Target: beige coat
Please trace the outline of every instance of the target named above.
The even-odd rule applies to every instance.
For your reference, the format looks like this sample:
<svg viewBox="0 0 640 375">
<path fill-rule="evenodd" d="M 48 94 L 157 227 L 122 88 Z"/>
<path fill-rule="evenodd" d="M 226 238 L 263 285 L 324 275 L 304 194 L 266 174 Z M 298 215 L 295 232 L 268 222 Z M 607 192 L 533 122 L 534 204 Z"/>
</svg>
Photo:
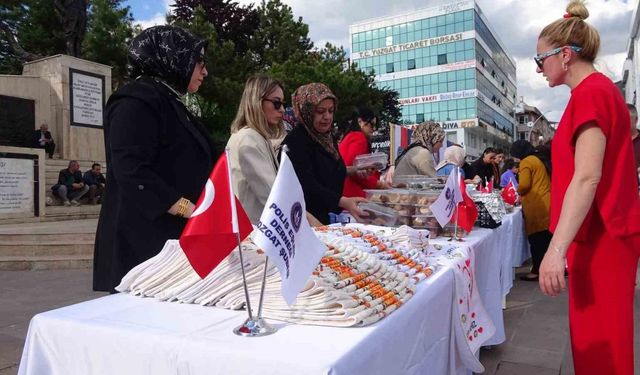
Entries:
<svg viewBox="0 0 640 375">
<path fill-rule="evenodd" d="M 234 191 L 253 224 L 258 222 L 277 174 L 277 158 L 272 144 L 253 129 L 246 127 L 231 135 L 227 144 L 230 151 L 232 175 Z"/>
<path fill-rule="evenodd" d="M 394 175 L 396 176 L 411 175 L 424 175 L 430 177 L 434 177 L 436 173 L 434 159 L 432 153 L 427 149 L 423 147 L 412 147 L 402 158 L 396 167 Z"/>
</svg>

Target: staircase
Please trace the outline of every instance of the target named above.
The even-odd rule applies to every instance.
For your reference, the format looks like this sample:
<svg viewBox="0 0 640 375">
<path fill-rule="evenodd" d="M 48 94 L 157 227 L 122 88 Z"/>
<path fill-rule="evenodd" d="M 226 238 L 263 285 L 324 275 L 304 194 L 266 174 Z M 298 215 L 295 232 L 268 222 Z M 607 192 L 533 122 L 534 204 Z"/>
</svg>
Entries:
<svg viewBox="0 0 640 375">
<path fill-rule="evenodd" d="M 85 219 L 81 220 L 71 220 L 0 225 L 0 270 L 35 270 L 56 269 L 91 268 L 93 261 L 93 252 L 97 219 Z M 62 207 L 65 208 L 82 208 L 80 207 Z"/>
</svg>

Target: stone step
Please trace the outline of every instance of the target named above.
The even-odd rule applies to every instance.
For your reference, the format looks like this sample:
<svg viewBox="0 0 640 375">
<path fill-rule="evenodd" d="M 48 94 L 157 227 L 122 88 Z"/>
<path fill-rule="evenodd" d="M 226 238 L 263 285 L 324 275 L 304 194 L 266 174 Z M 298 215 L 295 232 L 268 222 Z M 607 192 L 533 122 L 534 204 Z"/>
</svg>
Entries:
<svg viewBox="0 0 640 375">
<path fill-rule="evenodd" d="M 52 256 L 82 256 L 90 258 L 93 256 L 94 248 L 93 240 L 89 243 L 78 243 L 56 244 L 44 244 L 40 245 L 34 244 L 4 244 L 0 245 L 0 257 L 7 256 L 7 257 L 30 258 L 46 258 Z"/>
<path fill-rule="evenodd" d="M 46 216 L 52 217 L 55 216 L 62 216 L 87 215 L 96 217 L 100 214 L 101 205 L 82 204 L 79 206 L 46 206 Z"/>
<path fill-rule="evenodd" d="M 0 271 L 35 270 L 70 269 L 85 269 L 92 268 L 93 264 L 93 257 L 85 255 L 52 255 L 50 256 L 31 256 L 27 257 L 21 256 L 0 256 Z"/>
<path fill-rule="evenodd" d="M 92 244 L 95 239 L 95 231 L 92 233 L 51 233 L 21 234 L 6 234 L 0 233 L 0 246 L 7 245 L 53 245 L 76 244 Z"/>
</svg>

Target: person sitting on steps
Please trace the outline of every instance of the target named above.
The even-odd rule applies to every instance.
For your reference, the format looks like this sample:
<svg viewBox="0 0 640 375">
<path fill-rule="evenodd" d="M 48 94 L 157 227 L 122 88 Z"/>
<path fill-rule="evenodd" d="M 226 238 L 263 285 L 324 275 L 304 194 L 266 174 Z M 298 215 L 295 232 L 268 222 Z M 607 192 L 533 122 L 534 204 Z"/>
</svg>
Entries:
<svg viewBox="0 0 640 375">
<path fill-rule="evenodd" d="M 85 172 L 83 176 L 83 181 L 89 188 L 89 203 L 94 205 L 98 203 L 102 197 L 105 188 L 106 180 L 104 176 L 101 172 L 101 164 L 97 163 L 94 163 L 91 169 Z"/>
<path fill-rule="evenodd" d="M 75 205 L 76 206 L 80 205 L 79 200 L 81 198 L 89 191 L 89 187 L 83 181 L 82 174 L 79 170 L 80 166 L 76 160 L 71 160 L 68 165 L 68 168 L 61 170 L 59 173 L 58 183 L 52 187 L 53 194 L 62 199 L 65 206 Z"/>
</svg>

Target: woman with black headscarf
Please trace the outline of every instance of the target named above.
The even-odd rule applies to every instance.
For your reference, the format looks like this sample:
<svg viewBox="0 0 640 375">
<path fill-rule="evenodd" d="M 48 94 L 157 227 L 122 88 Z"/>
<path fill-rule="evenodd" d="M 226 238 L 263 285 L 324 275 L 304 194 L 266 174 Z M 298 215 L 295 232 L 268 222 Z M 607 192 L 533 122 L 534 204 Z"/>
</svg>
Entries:
<svg viewBox="0 0 640 375">
<path fill-rule="evenodd" d="M 131 42 L 128 56 L 130 77 L 136 80 L 121 88 L 109 98 L 104 115 L 105 149 L 108 168 L 106 189 L 103 199 L 96 237 L 93 286 L 94 290 L 113 292 L 123 276 L 134 267 L 159 253 L 167 239 L 178 239 L 212 168 L 216 154 L 212 140 L 203 127 L 182 103 L 184 93 L 197 91 L 207 73 L 204 58 L 207 42 L 178 27 L 170 26 L 155 26 L 144 31 Z"/>
<path fill-rule="evenodd" d="M 538 281 L 539 268 L 551 240 L 552 235 L 549 231 L 550 209 L 550 164 L 544 156 L 536 152 L 535 148 L 527 140 L 518 140 L 512 144 L 510 152 L 513 157 L 520 159 L 519 170 L 519 183 L 517 191 L 521 198 L 526 231 L 532 257 L 532 267 L 529 274 L 520 278 L 526 281 Z"/>
</svg>

